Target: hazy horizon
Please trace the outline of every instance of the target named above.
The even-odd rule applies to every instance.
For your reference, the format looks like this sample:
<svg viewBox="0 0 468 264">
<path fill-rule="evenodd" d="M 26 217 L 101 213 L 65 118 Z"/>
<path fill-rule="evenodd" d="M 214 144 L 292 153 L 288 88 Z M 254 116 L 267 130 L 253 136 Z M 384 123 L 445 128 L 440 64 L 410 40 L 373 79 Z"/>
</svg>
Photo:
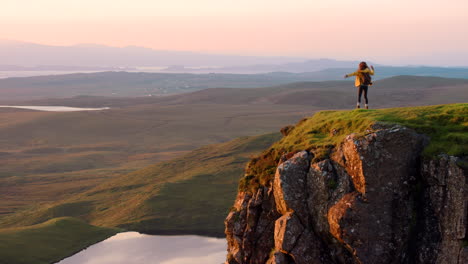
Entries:
<svg viewBox="0 0 468 264">
<path fill-rule="evenodd" d="M 468 18 L 466 14 L 468 2 L 459 0 L 417 0 L 409 2 L 402 0 L 354 3 L 345 0 L 315 1 L 298 0 L 290 2 L 258 0 L 254 1 L 205 0 L 199 1 L 175 0 L 170 2 L 142 0 L 136 1 L 123 0 L 117 1 L 104 0 L 98 1 L 85 0 L 77 2 L 53 0 L 33 1 L 17 0 L 4 3 L 0 12 L 0 21 L 3 26 L 0 32 L 0 39 L 9 39 L 48 45 L 68 46 L 83 43 L 90 43 L 115 47 L 138 46 L 159 50 L 188 51 L 216 54 L 301 57 L 306 58 L 330 58 L 340 60 L 359 60 L 363 58 L 384 64 L 395 65 L 467 66 L 468 56 Z"/>
<path fill-rule="evenodd" d="M 286 63 L 300 63 L 308 61 L 320 61 L 355 62 L 367 59 L 363 57 L 356 59 L 342 59 L 335 57 L 315 57 L 297 56 L 254 54 L 243 54 L 202 51 L 182 50 L 160 50 L 148 47 L 132 45 L 122 46 L 114 46 L 105 44 L 89 43 L 79 43 L 67 45 L 50 44 L 24 41 L 23 40 L 5 39 L 0 38 L 0 45 L 3 44 L 3 48 L 10 46 L 17 48 L 20 46 L 28 45 L 31 47 L 37 46 L 57 48 L 81 48 L 98 49 L 102 48 L 119 49 L 138 49 L 147 51 L 175 53 L 180 52 L 179 55 L 184 53 L 198 55 L 215 56 L 255 58 L 273 59 L 273 60 L 261 61 L 257 63 L 247 60 L 247 64 L 242 64 L 246 66 L 252 66 L 256 64 L 261 65 L 278 65 Z M 468 63 L 452 65 L 433 63 L 417 63 L 414 61 L 411 63 L 387 63 L 379 61 L 366 60 L 369 62 L 378 65 L 390 66 L 417 67 L 421 66 L 448 67 L 460 67 L 464 68 L 468 67 Z M 44 64 L 26 65 L 22 63 L 0 63 L 0 66 L 5 65 L 25 67 L 48 66 L 60 66 L 60 64 Z M 120 67 L 116 65 L 96 66 L 93 67 Z M 200 65 L 197 66 L 208 67 L 215 67 L 218 65 Z M 194 64 L 189 62 L 188 62 L 185 64 L 189 66 Z M 78 66 L 76 65 L 68 64 L 63 66 Z M 172 66 L 170 63 L 164 66 Z M 124 68 L 132 66 L 120 66 Z M 48 55 L 52 55 L 54 53 L 49 53 Z M 180 63 L 180 65 L 185 65 L 184 63 Z M 230 65 L 228 61 L 226 65 Z M 281 60 L 274 60 L 276 58 Z"/>
</svg>

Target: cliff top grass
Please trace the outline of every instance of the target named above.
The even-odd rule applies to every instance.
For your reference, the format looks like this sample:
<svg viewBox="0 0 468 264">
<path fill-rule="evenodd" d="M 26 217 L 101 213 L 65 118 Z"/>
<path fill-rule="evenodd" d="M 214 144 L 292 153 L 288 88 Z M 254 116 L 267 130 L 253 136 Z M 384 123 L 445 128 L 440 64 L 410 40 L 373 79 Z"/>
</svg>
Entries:
<svg viewBox="0 0 468 264">
<path fill-rule="evenodd" d="M 6 229 L 0 229 L 0 264 L 18 264 L 35 263 L 40 264 L 53 263 L 62 259 L 84 248 L 107 238 L 119 232 L 119 229 L 98 227 L 87 224 L 77 219 L 69 217 L 56 218 L 40 224 L 32 226 Z"/>
<path fill-rule="evenodd" d="M 288 134 L 259 156 L 251 160 L 246 169 L 246 174 L 241 180 L 239 188 L 243 190 L 254 189 L 260 185 L 268 185 L 275 172 L 277 163 L 282 155 L 308 149 L 314 156 L 314 161 L 318 161 L 327 157 L 333 148 L 339 144 L 348 135 L 354 133 L 358 135 L 363 135 L 374 132 L 371 127 L 375 123 L 392 124 L 398 124 L 414 129 L 417 133 L 424 134 L 430 138 L 430 142 L 423 152 L 423 157 L 430 158 L 443 153 L 455 156 L 468 156 L 468 103 L 414 107 L 395 108 L 374 110 L 326 111 L 319 112 L 311 117 L 301 120 L 295 127 L 286 129 Z"/>
</svg>

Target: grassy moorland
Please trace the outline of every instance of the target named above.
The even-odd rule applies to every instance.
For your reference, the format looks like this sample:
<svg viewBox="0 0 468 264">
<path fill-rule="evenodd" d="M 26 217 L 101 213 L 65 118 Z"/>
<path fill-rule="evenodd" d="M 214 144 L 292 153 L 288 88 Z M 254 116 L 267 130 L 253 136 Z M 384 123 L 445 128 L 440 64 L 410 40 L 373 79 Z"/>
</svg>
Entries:
<svg viewBox="0 0 468 264">
<path fill-rule="evenodd" d="M 413 129 L 417 132 L 426 135 L 430 138 L 430 142 L 423 152 L 424 157 L 432 157 L 444 153 L 456 156 L 468 156 L 468 104 L 458 104 L 415 107 L 395 108 L 375 110 L 331 111 L 323 111 L 301 121 L 294 127 L 289 128 L 289 134 L 259 156 L 251 160 L 247 167 L 245 177 L 241 180 L 240 189 L 254 189 L 261 185 L 268 185 L 273 176 L 276 166 L 282 154 L 303 150 L 307 150 L 314 154 L 316 161 L 326 158 L 332 149 L 343 140 L 345 136 L 353 133 L 364 135 L 372 131 L 371 126 L 378 122 L 390 124 L 400 124 Z"/>
<path fill-rule="evenodd" d="M 46 264 L 53 263 L 81 250 L 86 247 L 105 239 L 119 232 L 120 229 L 92 226 L 74 218 L 66 217 L 64 218 L 56 218 L 40 224 L 26 227 L 7 229 L 0 230 L 0 264 L 28 264 L 32 263 L 39 264 Z"/>
<path fill-rule="evenodd" d="M 30 206 L 61 200 L 94 187 L 100 183 L 159 162 L 179 157 L 201 146 L 228 141 L 237 137 L 262 134 L 278 130 L 283 124 L 292 123 L 316 110 L 313 106 L 273 105 L 221 105 L 215 104 L 191 105 L 146 105 L 93 112 L 79 112 L 67 113 L 3 110 L 0 114 L 0 217 Z"/>
<path fill-rule="evenodd" d="M 92 226 L 84 222 L 101 226 L 114 227 L 118 226 L 128 230 L 134 230 L 148 233 L 169 234 L 196 234 L 216 236 L 223 236 L 223 221 L 235 197 L 239 178 L 242 176 L 244 165 L 250 158 L 269 146 L 280 138 L 279 133 L 251 137 L 242 137 L 229 142 L 202 147 L 174 160 L 160 163 L 132 173 L 109 180 L 104 183 L 62 200 L 45 204 L 33 205 L 3 217 L 0 222 L 0 264 L 50 263 L 59 260 L 120 231 L 121 229 Z M 44 193 L 57 191 L 48 188 Z"/>
<path fill-rule="evenodd" d="M 429 136 L 431 140 L 423 154 L 430 157 L 442 153 L 459 156 L 467 156 L 468 104 L 454 104 L 431 106 L 383 109 L 377 110 L 323 111 L 301 121 L 294 127 L 289 129 L 288 135 L 280 140 L 277 134 L 241 138 L 225 143 L 203 147 L 174 160 L 157 164 L 105 182 L 95 187 L 60 201 L 23 210 L 0 220 L 0 226 L 21 226 L 39 223 L 55 217 L 71 216 L 83 219 L 94 225 L 125 228 L 149 233 L 170 234 L 182 234 L 186 233 L 212 235 L 222 235 L 224 217 L 234 197 L 238 180 L 243 172 L 244 164 L 251 158 L 239 188 L 248 189 L 267 184 L 272 176 L 279 158 L 284 153 L 306 149 L 312 152 L 317 160 L 325 158 L 336 145 L 348 134 L 355 133 L 363 135 L 369 132 L 372 124 L 379 122 L 404 125 Z M 252 159 L 258 153 L 264 149 L 268 149 Z"/>
<path fill-rule="evenodd" d="M 196 74 L 174 73 L 116 72 L 99 72 L 97 73 L 82 73 L 31 77 L 0 79 L 0 101 L 12 100 L 19 101 L 50 98 L 61 98 L 81 95 L 96 96 L 128 97 L 173 94 L 196 91 L 208 88 L 221 87 L 236 87 L 241 88 L 264 87 L 283 84 L 300 81 L 310 81 L 314 78 L 293 74 Z"/>
<path fill-rule="evenodd" d="M 349 79 L 345 81 L 301 82 L 263 88 L 212 88 L 194 92 L 162 97 L 142 97 L 128 98 L 83 96 L 61 99 L 34 100 L 23 104 L 32 105 L 61 105 L 81 107 L 122 107 L 146 104 L 153 105 L 209 104 L 226 105 L 292 105 L 313 106 L 320 109 L 346 109 L 355 105 L 356 99 L 356 92 L 353 80 Z M 468 95 L 466 91 L 468 87 L 468 79 L 454 79 L 434 77 L 408 76 L 398 76 L 376 81 L 369 89 L 370 105 L 374 108 L 412 106 L 442 104 L 464 102 L 468 100 Z"/>
<path fill-rule="evenodd" d="M 238 179 L 242 176 L 245 163 L 281 137 L 278 133 L 259 136 L 249 137 L 242 137 L 229 142 L 202 147 L 174 160 L 157 164 L 114 179 L 101 184 L 96 187 L 61 201 L 31 208 L 16 213 L 5 217 L 0 221 L 0 227 L 25 226 L 40 223 L 58 217 L 76 217 L 95 225 L 113 227 L 117 227 L 149 233 L 168 234 L 196 234 L 222 236 L 223 232 L 223 221 L 237 192 Z"/>
<path fill-rule="evenodd" d="M 285 72 L 273 72 L 261 74 L 227 74 L 223 73 L 209 74 L 163 73 L 125 72 L 111 72 L 83 73 L 17 78 L 0 79 L 0 102 L 56 98 L 64 98 L 83 95 L 90 96 L 125 97 L 141 97 L 150 95 L 155 96 L 192 92 L 209 88 L 227 87 L 232 88 L 247 88 L 277 86 L 295 82 L 316 82 L 328 80 L 340 80 L 344 74 L 354 71 L 355 67 L 350 68 L 343 68 L 329 69 L 316 72 L 291 73 Z M 379 79 L 402 75 L 436 76 L 454 78 L 468 78 L 468 69 L 464 68 L 394 67 L 378 67 L 375 79 Z M 352 82 L 341 82 L 346 86 Z M 424 79 L 433 77 L 419 77 Z"/>
<path fill-rule="evenodd" d="M 118 98 L 84 97 L 41 101 L 45 104 L 83 106 L 111 106 L 110 110 L 91 112 L 57 113 L 21 110 L 0 109 L 0 218 L 16 211 L 62 200 L 84 192 L 104 182 L 156 163 L 172 159 L 204 145 L 229 141 L 240 136 L 258 135 L 275 131 L 286 124 L 294 123 L 320 109 L 343 109 L 353 107 L 355 103 L 355 89 L 351 82 L 332 81 L 297 83 L 267 88 L 238 89 L 232 88 L 208 89 L 192 93 L 156 98 Z M 468 80 L 410 76 L 400 76 L 377 81 L 370 89 L 371 107 L 389 107 L 464 102 L 468 101 Z"/>
<path fill-rule="evenodd" d="M 91 112 L 57 113 L 6 109 L 0 109 L 0 228 L 15 228 L 39 224 L 56 217 L 75 217 L 94 225 L 121 228 L 153 233 L 222 235 L 222 221 L 234 197 L 245 163 L 278 139 L 277 135 L 242 138 L 228 143 L 232 138 L 268 133 L 311 114 L 320 108 L 349 108 L 355 105 L 355 89 L 347 82 L 325 82 L 321 83 L 298 83 L 278 87 L 249 89 L 210 89 L 193 93 L 141 101 L 137 98 L 110 110 Z M 281 153 L 305 148 L 315 153 L 316 159 L 325 158 L 330 149 L 346 134 L 363 131 L 374 122 L 402 123 L 430 136 L 433 141 L 426 151 L 428 156 L 442 151 L 452 154 L 466 153 L 466 103 L 458 105 L 351 111 L 324 111 L 299 123 L 288 135 L 266 152 L 251 161 L 241 185 L 249 188 L 267 182 Z M 402 76 L 380 81 L 371 89 L 371 106 L 385 107 L 429 104 L 434 102 L 443 103 L 466 102 L 466 80 Z M 331 128 L 341 128 L 335 137 L 329 137 Z M 95 103 L 108 99 L 99 98 Z M 219 145 L 208 144 L 226 142 Z"/>
</svg>

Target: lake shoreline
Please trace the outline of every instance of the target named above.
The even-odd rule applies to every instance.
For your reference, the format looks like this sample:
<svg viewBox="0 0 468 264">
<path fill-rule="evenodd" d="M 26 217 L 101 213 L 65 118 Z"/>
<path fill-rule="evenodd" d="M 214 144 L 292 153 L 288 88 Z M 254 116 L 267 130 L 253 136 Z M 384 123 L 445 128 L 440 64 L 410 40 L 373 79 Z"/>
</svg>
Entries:
<svg viewBox="0 0 468 264">
<path fill-rule="evenodd" d="M 59 263 L 64 260 L 81 252 L 91 247 L 92 246 L 104 241 L 118 234 L 124 232 L 128 232 L 126 231 L 121 231 L 106 237 L 100 240 L 89 244 L 82 248 L 75 251 L 69 255 L 68 255 L 57 260 L 53 260 L 52 264 L 56 264 Z"/>
<path fill-rule="evenodd" d="M 132 263 L 130 264 L 148 263 L 152 261 L 158 261 L 154 263 L 166 263 L 167 261 L 171 263 L 186 263 L 185 259 L 198 259 L 207 264 L 216 264 L 223 261 L 226 253 L 226 240 L 222 238 L 206 237 L 190 235 L 179 235 L 175 236 L 167 235 L 148 235 L 133 231 L 123 231 L 91 245 L 71 255 L 53 263 L 58 264 L 75 264 L 82 263 L 99 264 L 122 263 Z"/>
<path fill-rule="evenodd" d="M 30 106 L 10 105 L 0 105 L 0 108 L 9 108 L 27 110 L 39 111 L 56 112 L 67 112 L 88 111 L 96 111 L 107 110 L 111 109 L 109 107 L 93 108 L 67 107 L 69 106 Z"/>
<path fill-rule="evenodd" d="M 123 232 L 137 232 L 141 234 L 149 235 L 166 236 L 197 236 L 213 238 L 226 238 L 224 231 L 217 231 L 195 230 L 173 230 L 175 229 L 160 230 L 156 229 L 148 230 L 128 229 L 128 230 L 124 227 L 123 226 L 118 226 L 123 229 L 127 230 Z"/>
<path fill-rule="evenodd" d="M 225 239 L 224 230 L 222 233 L 213 231 L 214 232 L 199 231 L 189 232 L 185 231 L 173 230 L 162 230 L 146 232 L 142 231 L 132 230 L 128 230 L 122 229 L 121 231 L 111 235 L 103 239 L 88 245 L 58 260 L 53 260 L 55 261 L 51 263 L 57 264 L 64 260 L 81 252 L 87 249 L 92 246 L 104 241 L 120 233 L 132 232 L 136 232 L 143 235 L 172 237 L 175 236 L 196 236 L 208 238 Z"/>
</svg>

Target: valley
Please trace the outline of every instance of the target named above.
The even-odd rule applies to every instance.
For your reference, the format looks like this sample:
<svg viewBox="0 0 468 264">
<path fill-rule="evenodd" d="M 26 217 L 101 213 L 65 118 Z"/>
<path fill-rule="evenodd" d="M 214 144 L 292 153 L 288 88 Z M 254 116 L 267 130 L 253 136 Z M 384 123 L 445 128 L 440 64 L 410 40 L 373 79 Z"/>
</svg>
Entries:
<svg viewBox="0 0 468 264">
<path fill-rule="evenodd" d="M 302 82 L 262 88 L 213 88 L 187 93 L 158 97 L 127 97 L 83 96 L 67 98 L 55 98 L 26 101 L 18 105 L 66 106 L 73 107 L 110 107 L 100 111 L 49 112 L 0 107 L 0 231 L 19 230 L 25 227 L 32 227 L 67 217 L 92 225 L 91 228 L 116 228 L 152 234 L 190 234 L 223 237 L 223 222 L 236 195 L 238 184 L 247 162 L 281 138 L 279 130 L 323 109 L 351 109 L 355 104 L 355 89 L 350 82 L 338 81 Z M 410 76 L 399 76 L 377 81 L 370 91 L 371 107 L 382 108 L 464 102 L 468 101 L 468 80 Z M 367 113 L 375 115 L 375 110 L 359 112 L 361 117 Z M 457 132 L 451 137 L 459 138 Z"/>
<path fill-rule="evenodd" d="M 60 99 L 46 99 L 27 102 L 26 105 L 59 105 L 77 107 L 111 107 L 107 110 L 76 112 L 46 112 L 7 108 L 0 108 L 0 191 L 0 214 L 4 216 L 29 207 L 61 200 L 72 195 L 83 193 L 98 184 L 156 163 L 180 157 L 195 149 L 209 144 L 225 142 L 238 137 L 258 135 L 273 132 L 321 109 L 349 109 L 355 105 L 355 88 L 347 82 L 329 81 L 297 83 L 266 88 L 239 89 L 233 88 L 215 88 L 177 95 L 153 98 L 144 97 L 122 98 L 95 97 L 91 96 Z M 377 81 L 370 91 L 371 108 L 375 106 L 379 108 L 463 102 L 468 100 L 468 80 L 431 77 L 400 76 Z"/>
</svg>

